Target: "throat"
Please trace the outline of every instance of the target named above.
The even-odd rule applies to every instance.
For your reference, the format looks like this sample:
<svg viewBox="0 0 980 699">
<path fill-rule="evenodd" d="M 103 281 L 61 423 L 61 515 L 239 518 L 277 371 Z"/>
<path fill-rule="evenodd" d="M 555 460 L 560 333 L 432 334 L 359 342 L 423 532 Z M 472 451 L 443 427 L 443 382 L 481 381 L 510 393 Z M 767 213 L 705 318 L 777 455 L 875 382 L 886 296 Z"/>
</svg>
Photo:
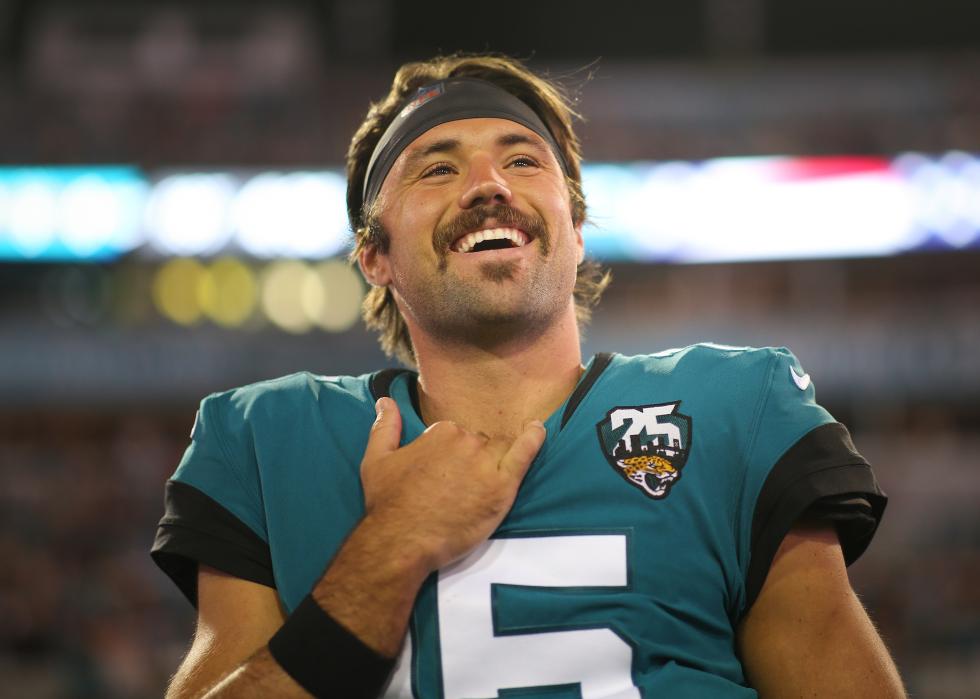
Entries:
<svg viewBox="0 0 980 699">
<path fill-rule="evenodd" d="M 520 435 L 529 420 L 536 419 L 545 422 L 574 392 L 585 369 L 578 363 L 542 381 L 542 376 L 522 380 L 515 376 L 503 382 L 495 380 L 482 381 L 470 371 L 467 376 L 468 391 L 439 391 L 435 396 L 427 390 L 427 380 L 417 378 L 410 390 L 414 408 L 426 426 L 441 420 L 450 420 L 470 431 L 513 440 Z"/>
</svg>

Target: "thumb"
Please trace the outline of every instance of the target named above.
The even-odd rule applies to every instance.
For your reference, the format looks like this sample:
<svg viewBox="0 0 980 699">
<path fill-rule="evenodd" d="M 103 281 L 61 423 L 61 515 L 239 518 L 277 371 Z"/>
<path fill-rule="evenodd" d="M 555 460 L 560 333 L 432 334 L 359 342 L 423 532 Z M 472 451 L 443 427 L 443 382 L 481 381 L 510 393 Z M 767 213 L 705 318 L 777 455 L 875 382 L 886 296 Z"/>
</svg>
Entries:
<svg viewBox="0 0 980 699">
<path fill-rule="evenodd" d="M 400 441 L 402 422 L 399 409 L 396 402 L 387 396 L 378 400 L 375 405 L 377 416 L 371 428 L 363 460 L 365 462 L 377 460 L 398 449 Z"/>
<path fill-rule="evenodd" d="M 540 449 L 546 437 L 546 429 L 540 421 L 534 420 L 526 425 L 525 429 L 515 440 L 500 462 L 501 469 L 505 469 L 522 478 Z"/>
</svg>

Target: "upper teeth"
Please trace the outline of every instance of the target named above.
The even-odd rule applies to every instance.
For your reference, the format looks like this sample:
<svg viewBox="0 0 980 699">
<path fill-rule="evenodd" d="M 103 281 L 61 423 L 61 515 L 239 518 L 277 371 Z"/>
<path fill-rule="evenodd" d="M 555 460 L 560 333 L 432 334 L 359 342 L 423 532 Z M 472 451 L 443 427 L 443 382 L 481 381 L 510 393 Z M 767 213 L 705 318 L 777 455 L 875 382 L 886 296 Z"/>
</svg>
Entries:
<svg viewBox="0 0 980 699">
<path fill-rule="evenodd" d="M 488 240 L 497 240 L 504 239 L 509 240 L 514 243 L 516 247 L 524 246 L 528 240 L 526 234 L 517 229 L 509 228 L 495 228 L 475 232 L 465 235 L 455 244 L 454 249 L 459 252 L 464 253 L 468 252 L 479 243 Z"/>
</svg>

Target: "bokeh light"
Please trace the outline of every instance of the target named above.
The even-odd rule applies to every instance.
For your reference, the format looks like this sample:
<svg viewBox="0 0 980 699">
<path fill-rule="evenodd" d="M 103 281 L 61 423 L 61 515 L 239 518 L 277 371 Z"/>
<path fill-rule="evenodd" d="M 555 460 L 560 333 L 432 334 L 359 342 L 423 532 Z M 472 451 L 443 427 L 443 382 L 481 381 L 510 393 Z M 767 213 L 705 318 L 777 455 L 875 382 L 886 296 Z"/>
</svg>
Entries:
<svg viewBox="0 0 980 699">
<path fill-rule="evenodd" d="M 237 241 L 246 252 L 257 257 L 284 257 L 323 258 L 337 253 L 346 244 L 347 232 L 345 194 L 347 181 L 338 173 L 325 171 L 284 173 L 274 172 L 260 173 L 246 182 L 236 195 L 232 210 Z"/>
<path fill-rule="evenodd" d="M 224 258 L 213 262 L 202 277 L 198 290 L 198 299 L 202 310 L 214 322 L 225 327 L 239 327 L 247 321 L 256 307 L 258 291 L 256 279 L 250 268 L 241 261 L 230 258 Z"/>
<path fill-rule="evenodd" d="M 82 258 L 89 257 L 110 241 L 123 226 L 125 213 L 124 208 L 126 202 L 112 185 L 98 175 L 87 175 L 78 178 L 68 184 L 62 192 L 58 213 L 61 219 L 58 226 L 61 232 L 61 239 L 73 254 Z"/>
<path fill-rule="evenodd" d="M 364 289 L 359 273 L 341 260 L 335 259 L 318 264 L 316 268 L 317 284 L 310 284 L 305 291 L 303 299 L 307 314 L 319 327 L 331 332 L 344 332 L 355 324 L 359 318 Z"/>
<path fill-rule="evenodd" d="M 312 321 L 304 306 L 303 298 L 305 294 L 315 294 L 320 284 L 318 275 L 305 263 L 293 260 L 276 261 L 263 269 L 261 276 L 261 307 L 268 319 L 279 328 L 288 332 L 297 334 L 306 332 L 312 327 Z"/>
<path fill-rule="evenodd" d="M 192 325 L 198 322 L 202 315 L 199 288 L 207 272 L 204 266 L 195 259 L 177 258 L 166 263 L 158 271 L 155 277 L 152 289 L 154 303 L 161 314 L 179 325 Z"/>
<path fill-rule="evenodd" d="M 154 186 L 145 214 L 145 224 L 153 244 L 163 252 L 176 255 L 213 254 L 225 244 L 233 232 L 229 220 L 229 210 L 235 191 L 235 180 L 228 174 L 195 173 L 184 175 L 173 175 L 165 178 Z"/>
<path fill-rule="evenodd" d="M 36 257 L 49 247 L 56 237 L 56 222 L 57 200 L 55 192 L 43 183 L 30 181 L 15 189 L 9 199 L 10 210 L 6 217 L 9 234 L 14 246 L 27 258 Z"/>
</svg>

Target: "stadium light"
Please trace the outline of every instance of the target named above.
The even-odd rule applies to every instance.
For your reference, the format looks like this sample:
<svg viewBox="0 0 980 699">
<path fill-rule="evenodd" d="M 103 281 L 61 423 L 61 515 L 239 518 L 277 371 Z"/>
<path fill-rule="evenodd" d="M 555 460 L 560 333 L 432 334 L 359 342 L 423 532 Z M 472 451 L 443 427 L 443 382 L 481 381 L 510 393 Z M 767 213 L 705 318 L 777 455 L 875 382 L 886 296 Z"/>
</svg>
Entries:
<svg viewBox="0 0 980 699">
<path fill-rule="evenodd" d="M 748 260 L 895 255 L 926 248 L 980 248 L 980 159 L 970 153 L 954 152 L 939 155 L 903 154 L 893 159 L 851 156 L 811 158 L 779 157 L 726 158 L 695 162 L 588 164 L 583 169 L 583 185 L 589 204 L 589 218 L 583 230 L 589 254 L 603 261 L 673 262 L 726 262 Z M 276 172 L 251 171 L 170 172 L 148 177 L 131 168 L 7 168 L 0 168 L 0 260 L 105 260 L 132 251 L 144 257 L 242 255 L 263 259 L 323 260 L 343 252 L 348 240 L 344 178 L 339 170 Z"/>
</svg>

